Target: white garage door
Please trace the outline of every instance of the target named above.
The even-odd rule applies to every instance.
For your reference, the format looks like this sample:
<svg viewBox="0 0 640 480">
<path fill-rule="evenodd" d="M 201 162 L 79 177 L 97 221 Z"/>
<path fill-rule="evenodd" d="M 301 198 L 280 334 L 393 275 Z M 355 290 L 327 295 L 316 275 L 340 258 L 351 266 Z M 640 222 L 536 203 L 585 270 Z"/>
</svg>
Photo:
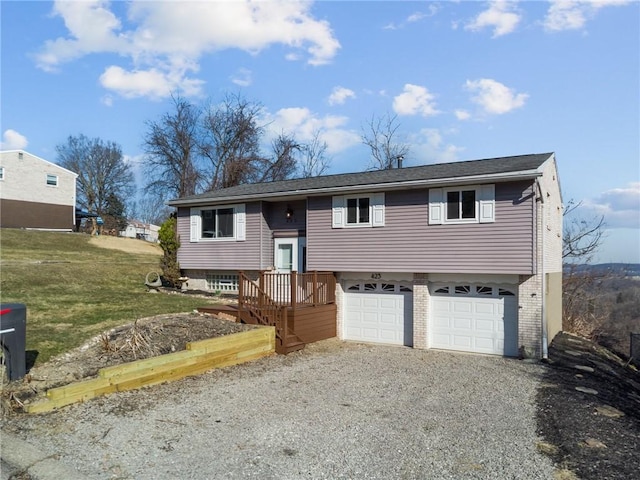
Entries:
<svg viewBox="0 0 640 480">
<path fill-rule="evenodd" d="M 347 340 L 411 346 L 413 342 L 413 300 L 411 286 L 390 282 L 354 282 L 347 285 L 345 296 L 344 338 Z"/>
<path fill-rule="evenodd" d="M 431 288 L 431 304 L 429 328 L 430 346 L 433 348 L 511 356 L 518 356 L 517 310 L 516 287 L 502 286 L 456 284 L 458 285 L 436 285 Z"/>
</svg>

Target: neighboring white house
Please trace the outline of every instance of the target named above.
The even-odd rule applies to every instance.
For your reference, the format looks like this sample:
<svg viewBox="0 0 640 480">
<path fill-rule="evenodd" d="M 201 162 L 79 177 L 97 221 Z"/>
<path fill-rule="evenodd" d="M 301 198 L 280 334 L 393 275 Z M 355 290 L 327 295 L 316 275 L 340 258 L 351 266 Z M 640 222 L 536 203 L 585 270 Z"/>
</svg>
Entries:
<svg viewBox="0 0 640 480">
<path fill-rule="evenodd" d="M 130 221 L 125 230 L 119 232 L 119 236 L 124 237 L 141 239 L 154 243 L 158 241 L 158 233 L 160 227 L 156 225 L 143 223 L 138 221 Z"/>
<path fill-rule="evenodd" d="M 77 174 L 48 161 L 22 150 L 0 151 L 0 226 L 8 228 L 26 228 L 67 231 L 72 231 L 75 223 L 76 185 Z"/>
</svg>

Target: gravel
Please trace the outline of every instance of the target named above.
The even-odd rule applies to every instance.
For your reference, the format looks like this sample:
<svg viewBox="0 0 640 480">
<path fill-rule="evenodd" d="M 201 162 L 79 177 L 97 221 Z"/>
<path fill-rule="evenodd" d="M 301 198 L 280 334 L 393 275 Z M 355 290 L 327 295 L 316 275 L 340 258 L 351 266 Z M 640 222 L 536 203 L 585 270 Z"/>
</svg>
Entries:
<svg viewBox="0 0 640 480">
<path fill-rule="evenodd" d="M 298 479 L 387 478 L 473 479 L 478 478 L 553 479 L 554 467 L 549 459 L 536 451 L 535 395 L 545 367 L 512 359 L 347 343 L 331 340 L 308 346 L 305 350 L 286 356 L 275 356 L 141 391 L 119 393 L 41 416 L 22 416 L 6 420 L 3 429 L 32 444 L 89 479 L 203 479 L 222 478 Z"/>
</svg>

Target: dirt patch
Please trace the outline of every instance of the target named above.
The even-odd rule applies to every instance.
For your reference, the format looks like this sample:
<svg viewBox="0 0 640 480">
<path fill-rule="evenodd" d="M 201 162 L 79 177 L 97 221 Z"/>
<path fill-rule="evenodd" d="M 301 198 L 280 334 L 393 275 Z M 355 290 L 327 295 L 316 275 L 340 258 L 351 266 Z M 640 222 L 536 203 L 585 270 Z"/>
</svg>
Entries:
<svg viewBox="0 0 640 480">
<path fill-rule="evenodd" d="M 89 242 L 91 245 L 103 248 L 122 251 L 135 254 L 145 254 L 162 255 L 162 249 L 156 244 L 141 240 L 130 238 L 117 237 L 105 235 L 93 236 Z"/>
<path fill-rule="evenodd" d="M 189 342 L 213 338 L 249 330 L 256 327 L 218 318 L 214 316 L 200 313 L 184 313 L 180 314 L 167 314 L 141 319 L 129 324 L 115 328 L 93 338 L 80 347 L 52 359 L 43 365 L 32 368 L 24 379 L 5 384 L 2 389 L 3 411 L 7 413 L 21 410 L 23 404 L 43 398 L 48 389 L 95 377 L 100 369 L 106 367 L 183 350 Z"/>
<path fill-rule="evenodd" d="M 575 473 L 581 479 L 606 480 L 636 478 L 640 468 L 640 373 L 600 345 L 561 332 L 553 341 L 549 351 L 549 366 L 537 396 L 538 414 L 538 430 L 549 448 L 539 449 L 552 457 L 561 468 Z"/>
</svg>

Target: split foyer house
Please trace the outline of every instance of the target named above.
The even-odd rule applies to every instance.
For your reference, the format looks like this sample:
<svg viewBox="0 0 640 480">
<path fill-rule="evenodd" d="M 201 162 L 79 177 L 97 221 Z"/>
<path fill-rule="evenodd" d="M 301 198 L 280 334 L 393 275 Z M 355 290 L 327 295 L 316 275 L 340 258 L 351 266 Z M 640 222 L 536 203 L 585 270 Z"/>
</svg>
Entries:
<svg viewBox="0 0 640 480">
<path fill-rule="evenodd" d="M 0 151 L 0 226 L 7 228 L 26 228 L 68 231 L 72 231 L 75 223 L 76 185 L 77 174 L 22 150 Z"/>
<path fill-rule="evenodd" d="M 240 292 L 242 298 L 249 287 L 260 293 L 260 303 L 275 289 L 268 280 L 285 274 L 285 289 L 298 300 L 300 290 L 310 299 L 308 285 L 319 279 L 299 272 L 329 272 L 334 283 L 321 280 L 333 290 L 323 299 L 334 307 L 323 334 L 349 340 L 511 356 L 524 352 L 536 357 L 543 356 L 554 335 L 561 329 L 562 201 L 554 153 L 546 153 L 271 182 L 236 186 L 170 201 L 176 208 L 181 246 L 177 255 L 188 288 Z M 288 325 L 292 334 L 304 331 L 302 316 Z M 316 306 L 319 291 L 316 287 L 312 304 Z"/>
</svg>

